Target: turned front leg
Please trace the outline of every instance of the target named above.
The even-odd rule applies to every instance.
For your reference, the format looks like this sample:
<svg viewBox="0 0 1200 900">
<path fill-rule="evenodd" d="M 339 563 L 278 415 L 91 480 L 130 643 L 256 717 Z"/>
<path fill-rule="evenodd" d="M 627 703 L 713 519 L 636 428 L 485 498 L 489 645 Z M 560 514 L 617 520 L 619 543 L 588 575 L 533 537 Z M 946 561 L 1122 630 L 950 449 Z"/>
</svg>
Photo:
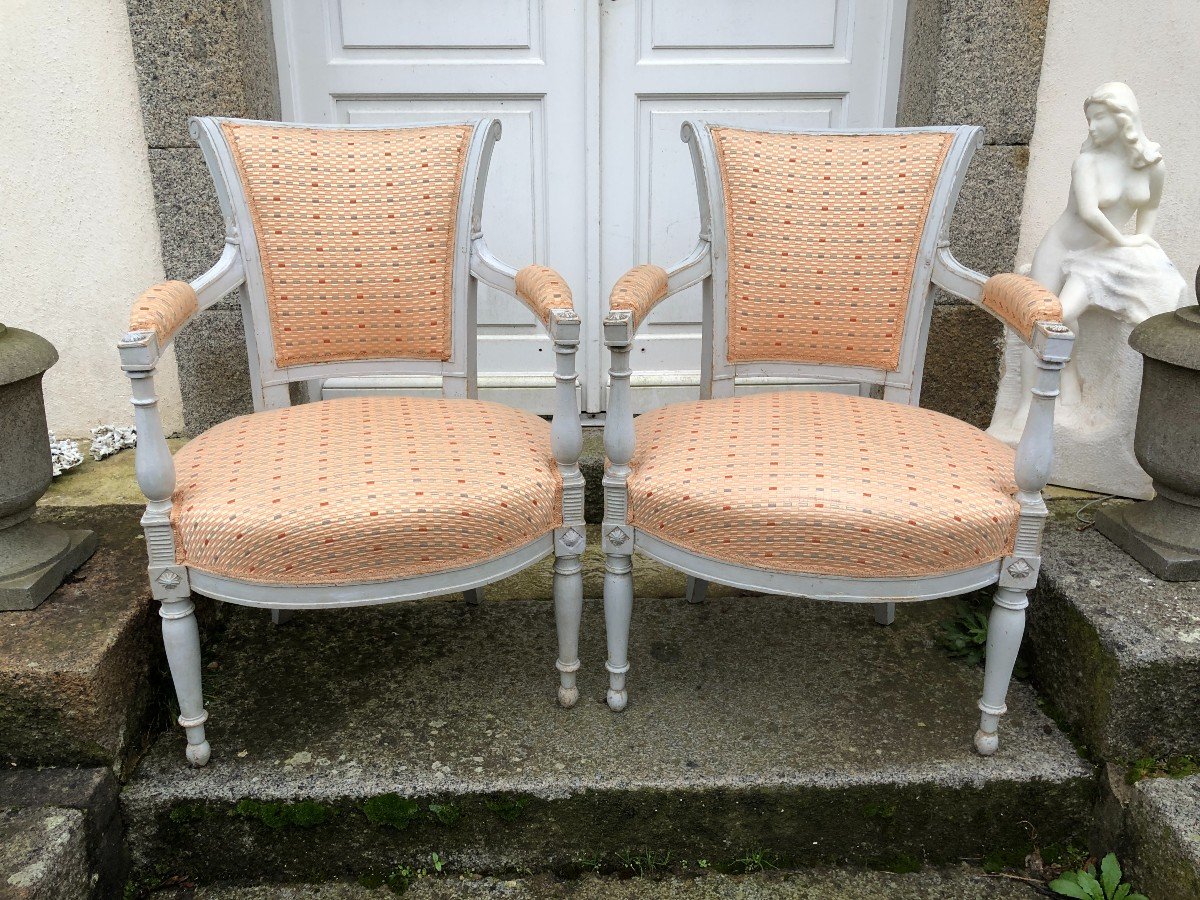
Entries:
<svg viewBox="0 0 1200 900">
<path fill-rule="evenodd" d="M 984 688 L 979 704 L 980 724 L 974 739 L 976 750 L 983 755 L 993 755 L 999 747 L 998 729 L 1000 717 L 1006 712 L 1006 697 L 1023 636 L 1029 592 L 1035 587 L 1040 568 L 1042 533 L 1047 512 L 1041 494 L 1050 477 L 1053 460 L 1053 431 L 1054 409 L 1062 369 L 1069 356 L 1072 337 L 1070 331 L 1053 323 L 1039 323 L 1035 334 L 1036 374 L 1031 391 L 1031 406 L 1017 450 L 1014 471 L 1020 508 L 1017 536 L 1012 555 L 1003 559 L 989 624 L 986 652 Z"/>
<path fill-rule="evenodd" d="M 180 710 L 178 722 L 186 731 L 187 740 L 186 757 L 194 766 L 204 766 L 210 759 L 210 747 L 205 737 L 204 725 L 208 717 L 202 698 L 200 641 L 193 602 L 189 599 L 167 599 L 162 602 L 160 609 L 164 646 Z"/>
<path fill-rule="evenodd" d="M 981 713 L 980 726 L 973 741 L 977 750 L 981 755 L 993 755 L 998 748 L 998 726 L 1000 717 L 1007 711 L 1006 697 L 1022 640 L 1028 603 L 1026 592 L 1001 586 L 996 592 L 993 608 L 990 615 L 986 651 L 984 687 L 979 706 Z"/>
</svg>

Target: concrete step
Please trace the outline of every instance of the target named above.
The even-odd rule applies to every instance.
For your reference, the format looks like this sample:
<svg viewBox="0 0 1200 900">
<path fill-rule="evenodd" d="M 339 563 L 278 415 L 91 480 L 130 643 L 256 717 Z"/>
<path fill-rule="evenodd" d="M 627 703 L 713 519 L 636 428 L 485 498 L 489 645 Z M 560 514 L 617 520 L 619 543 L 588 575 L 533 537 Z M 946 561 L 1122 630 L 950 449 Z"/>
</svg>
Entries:
<svg viewBox="0 0 1200 900">
<path fill-rule="evenodd" d="M 165 669 L 145 575 L 144 543 L 135 506 L 77 506 L 42 507 L 36 518 L 70 528 L 92 528 L 99 537 L 99 550 L 36 610 L 0 612 L 0 762 L 25 766 L 48 765 L 112 766 L 120 771 L 145 743 L 147 718 L 158 670 Z"/>
<path fill-rule="evenodd" d="M 125 857 L 117 798 L 118 784 L 111 771 L 103 768 L 83 769 L 49 769 L 38 770 L 0 769 L 0 897 L 10 900 L 76 900 L 87 897 L 106 898 L 119 896 L 125 881 Z"/>
<path fill-rule="evenodd" d="M 1145 756 L 1160 758 L 1183 754 L 1200 755 L 1200 717 L 1196 711 L 1196 698 L 1200 696 L 1200 582 L 1172 583 L 1159 580 L 1094 529 L 1081 530 L 1075 515 L 1084 501 L 1063 499 L 1049 503 L 1053 514 L 1047 528 L 1041 579 L 1030 609 L 1026 643 L 1037 685 L 1073 733 L 1097 758 L 1128 763 Z"/>
<path fill-rule="evenodd" d="M 1200 774 L 1182 778 L 1161 777 L 1143 779 L 1134 785 L 1126 810 L 1125 825 L 1130 858 L 1137 885 L 1153 900 L 1195 900 L 1200 897 Z"/>
<path fill-rule="evenodd" d="M 585 900 L 1030 900 L 1046 896 L 1033 885 L 1009 876 L 988 876 L 965 870 L 934 870 L 902 875 L 875 871 L 812 869 L 786 872 L 770 871 L 748 875 L 702 874 L 656 878 L 639 877 L 623 878 L 592 876 L 566 880 L 547 875 L 510 879 L 483 878 L 476 876 L 422 877 L 412 879 L 403 895 L 410 900 Z M 215 886 L 153 893 L 155 900 L 194 898 L 198 900 L 287 900 L 378 900 L 389 895 L 386 887 L 373 889 L 359 883 L 331 883 L 295 886 L 273 884 L 250 887 Z"/>
<path fill-rule="evenodd" d="M 1024 857 L 1033 834 L 1042 848 L 1079 838 L 1095 793 L 1092 771 L 1043 712 L 1027 685 L 1015 685 L 998 755 L 984 760 L 971 750 L 982 672 L 946 658 L 937 641 L 938 623 L 953 612 L 952 600 L 902 607 L 890 629 L 874 625 L 870 608 L 780 598 L 724 598 L 693 607 L 680 600 L 639 600 L 634 609 L 630 707 L 618 716 L 604 706 L 602 603 L 584 604 L 580 706 L 570 711 L 556 708 L 552 606 L 544 601 L 487 602 L 475 608 L 454 599 L 305 614 L 278 629 L 263 612 L 236 607 L 204 659 L 213 761 L 201 771 L 185 767 L 181 734 L 163 734 L 146 756 L 121 797 L 136 871 L 142 875 L 174 874 L 207 884 L 226 880 L 321 881 L 426 864 L 435 851 L 451 872 L 563 871 L 644 853 L 724 863 L 765 852 L 780 865 L 942 863 L 997 854 Z"/>
</svg>

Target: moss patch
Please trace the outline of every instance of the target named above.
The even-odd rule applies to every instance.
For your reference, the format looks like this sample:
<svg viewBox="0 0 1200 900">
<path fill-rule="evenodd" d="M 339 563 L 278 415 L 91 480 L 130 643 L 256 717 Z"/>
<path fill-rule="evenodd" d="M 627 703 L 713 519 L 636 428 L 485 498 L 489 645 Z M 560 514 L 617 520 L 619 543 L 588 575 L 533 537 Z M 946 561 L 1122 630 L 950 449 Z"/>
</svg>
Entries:
<svg viewBox="0 0 1200 900">
<path fill-rule="evenodd" d="M 308 828 L 324 824 L 336 816 L 337 810 L 333 807 L 313 801 L 301 801 L 290 803 L 264 802 L 247 798 L 238 802 L 233 809 L 231 814 L 243 818 L 259 820 L 270 828 L 279 829 L 290 827 Z"/>
<path fill-rule="evenodd" d="M 394 792 L 369 798 L 363 805 L 363 811 L 369 821 L 375 825 L 388 826 L 401 830 L 405 829 L 420 815 L 421 809 L 416 801 L 401 797 Z"/>
</svg>

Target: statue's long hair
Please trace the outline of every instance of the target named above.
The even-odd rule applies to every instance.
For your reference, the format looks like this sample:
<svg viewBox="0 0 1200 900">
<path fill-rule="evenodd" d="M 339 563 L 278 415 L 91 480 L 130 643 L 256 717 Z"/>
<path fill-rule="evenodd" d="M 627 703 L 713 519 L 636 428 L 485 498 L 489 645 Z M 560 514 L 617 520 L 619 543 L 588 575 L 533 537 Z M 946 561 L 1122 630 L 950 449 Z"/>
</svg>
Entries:
<svg viewBox="0 0 1200 900">
<path fill-rule="evenodd" d="M 1137 101 L 1131 89 L 1122 82 L 1108 82 L 1097 87 L 1084 102 L 1085 116 L 1088 106 L 1095 104 L 1102 105 L 1110 111 L 1121 127 L 1119 138 L 1125 145 L 1129 162 L 1135 168 L 1143 168 L 1158 162 L 1162 159 L 1159 145 L 1146 137 L 1142 128 Z M 1090 133 L 1081 148 L 1085 151 L 1094 149 Z"/>
</svg>

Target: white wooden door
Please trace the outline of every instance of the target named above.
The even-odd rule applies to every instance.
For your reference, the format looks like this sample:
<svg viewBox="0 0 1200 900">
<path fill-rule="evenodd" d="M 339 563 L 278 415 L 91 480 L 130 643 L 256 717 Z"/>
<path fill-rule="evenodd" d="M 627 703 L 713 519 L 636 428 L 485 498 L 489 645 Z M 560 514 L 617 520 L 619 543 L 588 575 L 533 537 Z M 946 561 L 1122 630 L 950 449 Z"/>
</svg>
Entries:
<svg viewBox="0 0 1200 900">
<path fill-rule="evenodd" d="M 505 128 L 491 167 L 483 225 L 490 244 L 500 257 L 516 264 L 541 261 L 561 271 L 572 287 L 585 328 L 580 356 L 583 409 L 598 414 L 604 407 L 606 368 L 599 327 L 611 285 L 630 266 L 647 261 L 667 266 L 691 250 L 699 225 L 690 160 L 678 132 L 683 119 L 695 117 L 760 127 L 845 127 L 891 125 L 896 101 L 905 0 L 272 0 L 284 117 L 294 121 L 404 124 L 444 117 L 497 115 Z M 481 291 L 480 393 L 541 412 L 551 411 L 553 353 L 530 313 L 510 297 Z M 697 289 L 668 301 L 650 317 L 635 348 L 635 402 L 641 409 L 697 393 L 699 357 L 699 294 Z M 420 387 L 417 381 L 359 380 L 326 383 L 326 394 Z"/>
<path fill-rule="evenodd" d="M 596 322 L 595 293 L 581 289 L 587 280 L 584 204 L 585 184 L 586 61 L 580 51 L 587 43 L 585 9 L 596 0 L 274 0 L 272 5 L 284 119 L 292 121 L 403 125 L 450 118 L 499 117 L 504 132 L 492 159 L 482 228 L 495 255 L 518 266 L 537 261 L 555 267 L 577 291 L 577 309 L 585 322 Z M 483 287 L 479 298 L 481 395 L 544 412 L 552 411 L 554 353 L 534 315 L 515 299 Z M 374 390 L 421 389 L 423 380 L 391 378 L 327 380 L 325 396 Z M 599 382 L 592 380 L 592 390 L 599 396 Z"/>
<path fill-rule="evenodd" d="M 894 125 L 905 0 L 605 0 L 601 8 L 601 119 L 602 201 L 601 284 L 605 297 L 618 277 L 634 265 L 649 261 L 666 267 L 683 258 L 695 245 L 699 221 L 691 160 L 679 126 L 689 117 L 751 128 L 832 128 Z M 699 383 L 700 291 L 698 287 L 664 301 L 641 328 L 632 356 L 634 409 L 640 411 L 677 399 L 695 399 Z"/>
</svg>

